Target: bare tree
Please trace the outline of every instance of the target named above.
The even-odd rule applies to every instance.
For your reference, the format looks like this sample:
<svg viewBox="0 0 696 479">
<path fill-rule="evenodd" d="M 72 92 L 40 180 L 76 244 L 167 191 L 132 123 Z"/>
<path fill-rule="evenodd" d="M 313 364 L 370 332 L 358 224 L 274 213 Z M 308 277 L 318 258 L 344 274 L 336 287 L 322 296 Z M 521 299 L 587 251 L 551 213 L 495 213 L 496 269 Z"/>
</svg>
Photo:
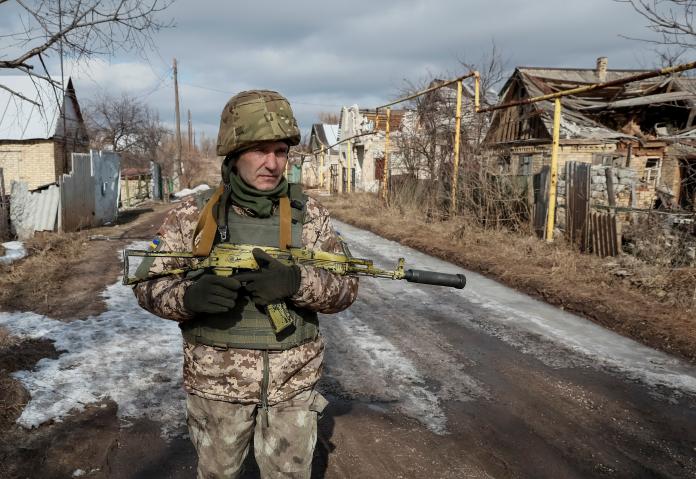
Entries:
<svg viewBox="0 0 696 479">
<path fill-rule="evenodd" d="M 85 117 L 91 140 L 91 147 L 98 149 L 106 148 L 121 154 L 125 163 L 134 166 L 146 166 L 150 160 L 154 161 L 158 160 L 158 151 L 169 131 L 161 125 L 158 115 L 151 110 L 148 106 L 127 94 L 123 94 L 120 98 L 104 95 L 89 103 L 85 110 Z"/>
<path fill-rule="evenodd" d="M 620 3 L 627 3 L 638 13 L 648 21 L 647 28 L 657 34 L 657 38 L 630 38 L 656 44 L 692 48 L 696 47 L 696 31 L 694 23 L 694 14 L 696 7 L 696 0 L 614 0 Z"/>
<path fill-rule="evenodd" d="M 323 112 L 318 112 L 318 118 L 321 123 L 328 124 L 338 124 L 340 120 L 339 114 L 332 112 Z"/>
<path fill-rule="evenodd" d="M 170 24 L 158 21 L 156 16 L 171 4 L 174 0 L 15 0 L 16 7 L 20 13 L 21 19 L 18 30 L 2 35 L 12 43 L 3 48 L 5 54 L 0 55 L 0 69 L 15 69 L 38 79 L 56 84 L 47 71 L 43 57 L 61 51 L 73 58 L 82 59 L 100 55 L 110 55 L 119 50 L 126 51 L 132 50 L 143 51 L 148 47 L 152 47 L 152 33 Z M 6 14 L 11 13 L 9 0 L 0 0 L 0 15 L 4 9 Z M 6 86 L 0 84 L 0 87 L 27 101 L 32 101 Z"/>
</svg>

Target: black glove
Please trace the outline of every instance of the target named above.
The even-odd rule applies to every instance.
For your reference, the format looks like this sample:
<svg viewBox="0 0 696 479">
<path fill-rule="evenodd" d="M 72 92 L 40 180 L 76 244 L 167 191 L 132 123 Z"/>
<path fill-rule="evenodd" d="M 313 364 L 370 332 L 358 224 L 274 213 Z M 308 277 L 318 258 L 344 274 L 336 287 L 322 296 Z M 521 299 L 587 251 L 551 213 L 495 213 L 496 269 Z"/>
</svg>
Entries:
<svg viewBox="0 0 696 479">
<path fill-rule="evenodd" d="M 259 248 L 253 248 L 252 253 L 259 266 L 258 270 L 238 274 L 233 277 L 244 284 L 244 289 L 248 291 L 254 303 L 263 306 L 277 302 L 293 295 L 299 290 L 301 277 L 300 269 L 295 265 L 287 266 L 275 259 Z"/>
<path fill-rule="evenodd" d="M 242 286 L 236 278 L 219 276 L 210 273 L 206 273 L 201 276 L 192 284 L 187 288 L 184 294 L 183 300 L 185 308 L 190 311 L 196 313 L 220 313 L 225 312 L 234 308 L 238 294 L 238 290 Z"/>
</svg>

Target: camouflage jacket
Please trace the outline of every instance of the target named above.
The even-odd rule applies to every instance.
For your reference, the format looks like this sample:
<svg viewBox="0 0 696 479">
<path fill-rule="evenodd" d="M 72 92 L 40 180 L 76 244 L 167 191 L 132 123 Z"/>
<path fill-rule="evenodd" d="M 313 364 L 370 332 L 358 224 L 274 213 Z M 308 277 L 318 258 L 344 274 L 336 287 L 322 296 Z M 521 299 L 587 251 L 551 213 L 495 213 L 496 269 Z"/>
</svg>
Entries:
<svg viewBox="0 0 696 479">
<path fill-rule="evenodd" d="M 191 344 L 184 341 L 184 387 L 188 392 L 205 398 L 245 403 L 260 403 L 263 367 L 262 351 L 246 349 L 221 349 L 199 344 Z M 324 343 L 321 336 L 316 340 L 285 351 L 270 351 L 269 356 L 270 382 L 268 392 L 269 405 L 290 399 L 300 392 L 312 388 L 318 380 L 322 369 Z M 357 298 L 358 278 L 336 275 L 322 269 L 301 265 L 301 287 L 290 300 L 297 306 L 321 313 L 336 313 L 346 308 Z M 140 306 L 163 318 L 183 322 L 194 316 L 183 307 L 183 295 L 191 281 L 180 276 L 171 276 L 140 283 L 133 288 Z M 200 213 L 194 198 L 189 198 L 169 213 L 158 232 L 162 250 L 175 251 L 191 251 L 193 233 Z M 302 241 L 305 248 L 340 253 L 341 246 L 330 222 L 328 211 L 316 200 L 309 198 L 306 208 L 307 213 L 302 231 Z M 183 266 L 177 259 L 159 259 L 149 268 L 152 273 Z M 235 206 L 236 212 L 243 215 L 248 213 Z"/>
</svg>

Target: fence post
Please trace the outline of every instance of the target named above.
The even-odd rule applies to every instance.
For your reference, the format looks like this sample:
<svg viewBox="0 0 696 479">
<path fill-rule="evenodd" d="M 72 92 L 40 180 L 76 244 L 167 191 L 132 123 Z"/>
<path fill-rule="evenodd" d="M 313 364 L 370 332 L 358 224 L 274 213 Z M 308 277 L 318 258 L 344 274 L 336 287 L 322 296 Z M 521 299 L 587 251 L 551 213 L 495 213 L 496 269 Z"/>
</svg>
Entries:
<svg viewBox="0 0 696 479">
<path fill-rule="evenodd" d="M 351 145 L 351 141 L 348 141 L 347 144 L 348 149 L 347 152 L 347 174 L 348 178 L 347 183 L 347 192 L 351 194 L 351 183 L 352 179 L 351 164 L 351 154 L 352 150 Z"/>
<path fill-rule="evenodd" d="M 454 156 L 452 180 L 451 195 L 452 195 L 451 202 L 451 215 L 456 214 L 457 200 L 456 202 L 459 163 L 460 143 L 461 111 L 462 95 L 462 80 L 457 82 L 456 110 L 455 117 L 455 128 L 454 151 Z"/>
<path fill-rule="evenodd" d="M 391 108 L 387 107 L 386 112 L 386 130 L 385 139 L 384 162 L 383 189 L 383 197 L 386 201 L 387 198 L 388 188 L 389 159 L 389 148 L 390 126 L 390 109 Z"/>
<path fill-rule="evenodd" d="M 554 111 L 553 136 L 551 160 L 549 195 L 549 202 L 547 215 L 546 234 L 546 241 L 553 242 L 553 232 L 555 224 L 556 194 L 557 194 L 558 166 L 558 155 L 560 128 L 561 106 L 560 98 L 555 98 Z"/>
<path fill-rule="evenodd" d="M 324 147 L 323 144 L 321 150 L 320 171 L 320 189 L 324 189 L 324 163 L 325 159 L 324 152 Z"/>
</svg>

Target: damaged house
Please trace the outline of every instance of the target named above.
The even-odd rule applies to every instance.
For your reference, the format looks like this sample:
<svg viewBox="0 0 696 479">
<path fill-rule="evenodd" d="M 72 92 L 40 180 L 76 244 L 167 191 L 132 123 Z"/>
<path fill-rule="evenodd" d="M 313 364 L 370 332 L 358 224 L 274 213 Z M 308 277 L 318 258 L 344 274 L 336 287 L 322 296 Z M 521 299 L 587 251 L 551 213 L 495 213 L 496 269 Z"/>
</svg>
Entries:
<svg viewBox="0 0 696 479">
<path fill-rule="evenodd" d="M 346 166 L 350 157 L 351 168 L 352 191 L 378 192 L 384 176 L 384 170 L 387 122 L 384 109 L 377 112 L 373 109 L 358 109 L 357 104 L 349 108 L 344 107 L 341 112 L 340 121 L 339 140 L 353 137 L 357 137 L 339 146 L 341 163 Z M 389 123 L 390 137 L 389 151 L 391 164 L 398 163 L 399 155 L 394 140 L 400 129 L 406 110 L 391 110 Z M 346 187 L 348 175 L 347 168 L 343 168 L 342 185 L 344 192 Z"/>
<path fill-rule="evenodd" d="M 619 171 L 618 179 L 617 206 L 629 206 L 640 209 L 659 208 L 694 211 L 696 202 L 696 79 L 679 76 L 669 76 L 618 85 L 562 98 L 558 165 L 561 176 L 567 161 L 590 163 L 597 169 L 612 167 Z M 485 141 L 487 162 L 502 174 L 533 175 L 550 163 L 554 101 L 542 101 L 495 111 Z M 609 70 L 606 57 L 600 57 L 595 69 L 536 68 L 518 67 L 501 90 L 501 104 L 579 87 L 633 76 L 645 72 L 638 70 Z M 593 200 L 602 201 L 597 194 L 593 191 Z"/>
<path fill-rule="evenodd" d="M 342 108 L 338 125 L 314 124 L 310 137 L 310 149 L 313 153 L 311 161 L 303 163 L 303 183 L 309 185 L 314 175 L 318 177 L 321 166 L 320 148 L 334 146 L 325 152 L 323 167 L 324 188 L 333 193 L 348 191 L 348 179 L 350 178 L 350 191 L 377 192 L 383 177 L 386 124 L 383 111 L 379 111 L 380 121 L 376 122 L 376 110 L 359 109 L 357 105 Z M 401 110 L 392 110 L 389 124 L 392 132 L 399 132 L 405 111 Z M 390 148 L 392 162 L 395 155 L 393 139 Z M 311 173 L 305 177 L 305 172 Z"/>
</svg>

